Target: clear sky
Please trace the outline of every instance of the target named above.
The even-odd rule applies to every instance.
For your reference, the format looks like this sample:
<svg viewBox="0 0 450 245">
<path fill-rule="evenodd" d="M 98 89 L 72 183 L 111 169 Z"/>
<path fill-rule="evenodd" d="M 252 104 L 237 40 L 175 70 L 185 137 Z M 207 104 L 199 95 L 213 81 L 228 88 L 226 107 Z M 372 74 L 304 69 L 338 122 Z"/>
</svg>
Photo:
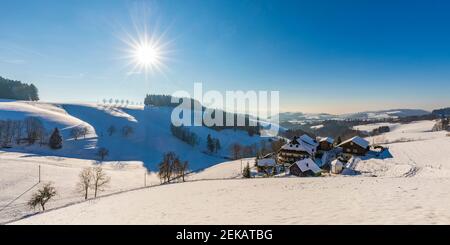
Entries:
<svg viewBox="0 0 450 245">
<path fill-rule="evenodd" d="M 204 89 L 227 90 L 280 90 L 281 111 L 290 111 L 342 113 L 377 109 L 412 108 L 431 109 L 450 105 L 450 1 L 380 1 L 344 1 L 295 1 L 197 0 L 126 1 L 112 0 L 80 1 L 70 0 L 40 1 L 6 0 L 0 4 L 0 76 L 35 83 L 40 90 L 41 99 L 47 101 L 97 101 L 107 97 L 142 101 L 145 93 L 170 93 L 180 89 L 192 91 L 194 82 L 204 82 Z M 162 71 L 148 74 L 133 72 L 128 59 L 124 58 L 132 48 L 122 41 L 129 35 L 137 36 L 135 24 L 160 38 L 166 52 Z"/>
</svg>

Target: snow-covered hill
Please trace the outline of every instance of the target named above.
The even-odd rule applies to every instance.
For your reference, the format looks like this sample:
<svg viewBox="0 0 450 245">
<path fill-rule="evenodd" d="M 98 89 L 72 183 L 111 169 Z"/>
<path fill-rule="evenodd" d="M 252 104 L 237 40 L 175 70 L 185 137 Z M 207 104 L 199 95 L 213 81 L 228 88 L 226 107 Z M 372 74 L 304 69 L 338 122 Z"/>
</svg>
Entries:
<svg viewBox="0 0 450 245">
<path fill-rule="evenodd" d="M 239 175 L 242 164 L 252 163 L 252 158 L 219 164 L 188 177 L 189 182 L 151 187 L 109 196 L 47 212 L 20 220 L 14 224 L 450 224 L 450 211 L 447 204 L 450 200 L 450 140 L 446 132 L 430 132 L 435 121 L 419 121 L 411 123 L 395 125 L 391 132 L 381 135 L 386 141 L 383 145 L 388 148 L 389 154 L 381 158 L 364 158 L 356 164 L 354 169 L 361 174 L 353 176 L 342 175 L 319 178 L 304 178 L 290 177 L 242 179 Z"/>
<path fill-rule="evenodd" d="M 230 154 L 229 148 L 231 144 L 238 143 L 245 146 L 255 144 L 259 145 L 261 140 L 268 140 L 258 136 L 249 136 L 247 132 L 239 130 L 224 130 L 218 131 L 203 127 L 190 127 L 191 132 L 197 134 L 199 141 L 197 146 L 193 147 L 173 136 L 170 130 L 172 108 L 164 107 L 144 107 L 119 108 L 100 106 L 93 104 L 54 104 L 48 103 L 2 100 L 0 104 L 0 120 L 13 119 L 17 120 L 30 116 L 40 118 L 49 132 L 55 127 L 60 128 L 64 139 L 63 150 L 51 150 L 46 147 L 30 146 L 15 147 L 10 151 L 18 151 L 26 153 L 34 153 L 44 155 L 96 160 L 96 154 L 99 147 L 104 147 L 110 150 L 106 160 L 115 161 L 141 161 L 150 171 L 155 171 L 157 164 L 161 161 L 163 153 L 170 151 L 177 153 L 182 159 L 188 161 L 191 169 L 201 169 L 224 161 Z M 208 134 L 220 140 L 221 150 L 213 155 L 206 154 L 206 138 Z M 86 138 L 74 140 L 70 134 L 72 127 L 86 126 L 89 130 Z M 131 126 L 134 132 L 127 137 L 123 136 L 121 132 L 124 126 Z M 112 125 L 116 130 L 115 134 L 109 135 L 108 130 Z"/>
</svg>

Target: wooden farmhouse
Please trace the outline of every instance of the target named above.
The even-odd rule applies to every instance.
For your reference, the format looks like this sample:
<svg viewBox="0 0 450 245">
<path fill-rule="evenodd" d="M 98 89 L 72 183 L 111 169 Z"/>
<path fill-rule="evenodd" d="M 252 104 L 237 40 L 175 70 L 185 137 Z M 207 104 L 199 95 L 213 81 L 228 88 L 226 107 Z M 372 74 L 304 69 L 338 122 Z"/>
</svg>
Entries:
<svg viewBox="0 0 450 245">
<path fill-rule="evenodd" d="M 317 150 L 318 145 L 317 141 L 305 134 L 300 137 L 295 137 L 288 143 L 282 146 L 278 153 L 278 161 L 281 163 L 293 163 L 300 160 L 307 158 L 313 158 Z"/>
<path fill-rule="evenodd" d="M 259 173 L 260 172 L 267 173 L 267 174 L 272 172 L 273 170 L 273 168 L 275 168 L 277 164 L 275 159 L 271 157 L 268 157 L 266 158 L 257 159 L 256 162 L 256 167 Z"/>
<path fill-rule="evenodd" d="M 322 170 L 318 167 L 316 163 L 310 158 L 306 158 L 301 160 L 297 161 L 289 167 L 289 173 L 293 175 L 301 177 L 312 176 L 316 176 L 321 173 Z"/>
<path fill-rule="evenodd" d="M 338 147 L 341 147 L 344 154 L 353 155 L 357 155 L 361 156 L 366 155 L 369 150 L 369 142 L 362 138 L 358 136 L 357 136 L 345 141 L 338 145 Z"/>
<path fill-rule="evenodd" d="M 330 137 L 324 137 L 319 139 L 318 151 L 329 151 L 333 149 L 334 139 Z"/>
</svg>

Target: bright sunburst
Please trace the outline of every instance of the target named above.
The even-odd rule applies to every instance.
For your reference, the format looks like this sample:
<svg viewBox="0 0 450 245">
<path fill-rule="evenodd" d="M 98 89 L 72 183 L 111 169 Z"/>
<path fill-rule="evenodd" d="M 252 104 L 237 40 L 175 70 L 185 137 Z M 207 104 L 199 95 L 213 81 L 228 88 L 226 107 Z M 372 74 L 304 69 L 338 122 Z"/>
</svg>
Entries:
<svg viewBox="0 0 450 245">
<path fill-rule="evenodd" d="M 160 56 L 158 48 L 149 43 L 145 43 L 140 45 L 134 50 L 136 62 L 143 66 L 147 67 L 152 65 L 156 65 L 159 61 Z"/>
<path fill-rule="evenodd" d="M 167 55 L 169 51 L 167 49 L 167 43 L 162 43 L 162 36 L 157 38 L 153 35 L 149 35 L 147 32 L 137 33 L 137 38 L 127 34 L 127 39 L 123 40 L 127 45 L 126 57 L 129 61 L 129 65 L 133 68 L 127 73 L 132 74 L 139 74 L 143 73 L 147 74 L 150 72 L 152 73 L 156 71 L 162 73 L 165 68 L 167 68 L 164 62 L 168 59 Z"/>
</svg>

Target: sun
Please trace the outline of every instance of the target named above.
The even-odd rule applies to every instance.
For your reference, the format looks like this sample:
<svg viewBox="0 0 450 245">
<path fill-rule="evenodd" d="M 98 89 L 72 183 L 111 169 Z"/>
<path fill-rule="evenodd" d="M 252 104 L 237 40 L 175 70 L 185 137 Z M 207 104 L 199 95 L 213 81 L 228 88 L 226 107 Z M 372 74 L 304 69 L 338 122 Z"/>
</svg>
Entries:
<svg viewBox="0 0 450 245">
<path fill-rule="evenodd" d="M 169 42 L 162 42 L 162 36 L 155 35 L 154 33 L 150 35 L 147 31 L 141 31 L 136 36 L 128 35 L 121 40 L 126 44 L 126 49 L 124 49 L 126 55 L 123 57 L 128 60 L 128 64 L 132 68 L 126 73 L 130 75 L 137 74 L 145 74 L 146 76 L 151 73 L 152 74 L 156 72 L 164 74 L 164 70 L 168 70 L 167 69 L 166 63 L 168 59 L 168 54 L 172 51 L 168 50 Z"/>
<path fill-rule="evenodd" d="M 149 43 L 145 43 L 135 47 L 134 54 L 135 62 L 142 66 L 147 67 L 153 66 L 158 64 L 161 60 L 160 53 L 157 47 Z"/>
</svg>

